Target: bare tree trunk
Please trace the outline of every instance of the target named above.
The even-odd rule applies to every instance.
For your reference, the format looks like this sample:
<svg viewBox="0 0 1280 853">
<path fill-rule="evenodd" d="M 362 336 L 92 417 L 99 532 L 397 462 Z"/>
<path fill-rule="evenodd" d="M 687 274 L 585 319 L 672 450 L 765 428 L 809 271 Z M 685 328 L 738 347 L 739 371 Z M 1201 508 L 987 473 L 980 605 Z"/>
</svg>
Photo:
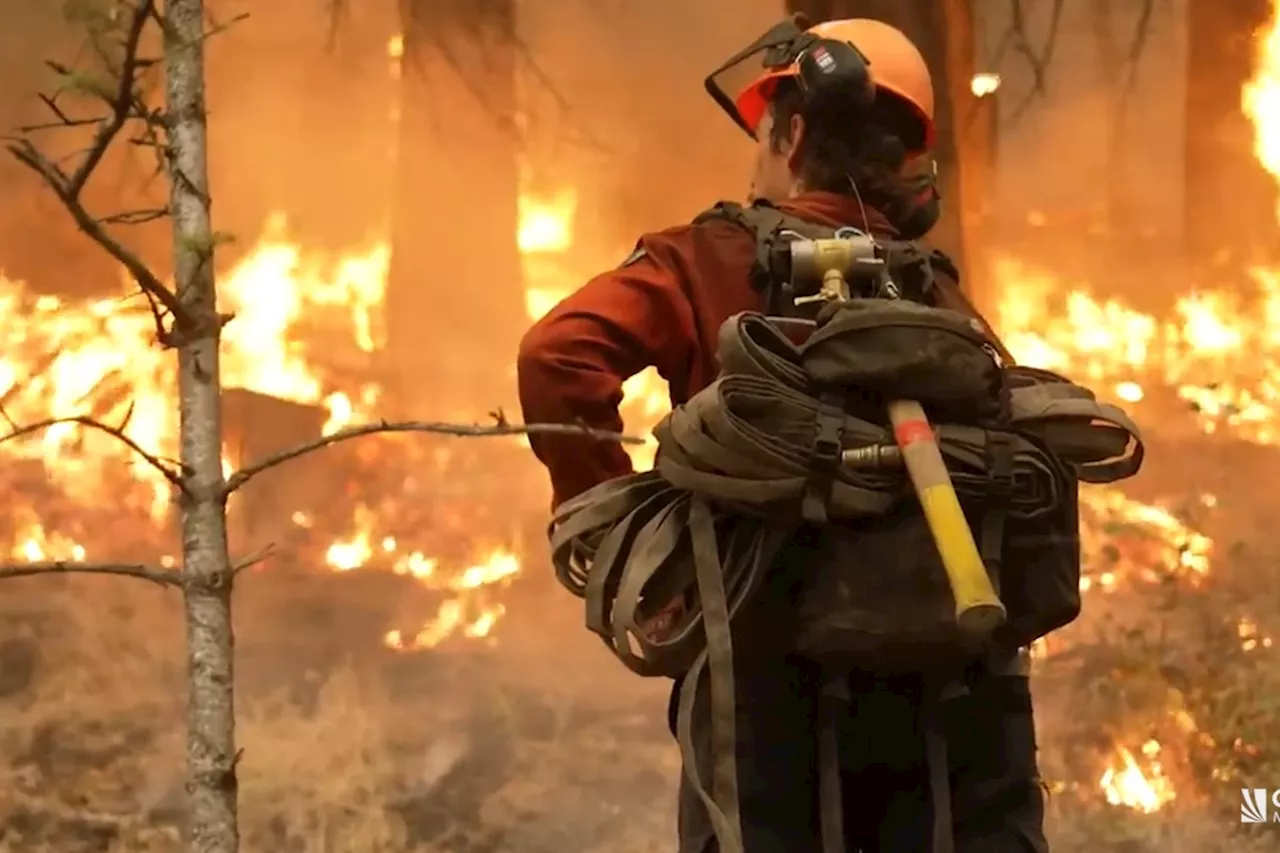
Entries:
<svg viewBox="0 0 1280 853">
<path fill-rule="evenodd" d="M 984 203 L 987 196 L 994 149 L 994 126 L 985 111 L 989 108 L 972 94 L 971 80 L 975 70 L 975 44 L 972 1 L 951 0 L 941 3 L 931 0 L 786 0 L 786 13 L 801 12 L 816 21 L 856 17 L 879 19 L 901 30 L 918 46 L 932 72 L 935 91 L 937 138 L 934 155 L 938 165 L 943 196 L 943 217 L 928 240 L 950 254 L 961 266 L 970 291 L 983 278 L 978 231 Z"/>
<path fill-rule="evenodd" d="M 1107 88 L 1108 109 L 1107 144 L 1107 168 L 1114 175 L 1123 167 L 1126 115 L 1130 87 L 1124 77 L 1125 64 L 1115 31 L 1114 12 L 1111 0 L 1090 0 L 1090 20 L 1093 38 L 1099 59 L 1099 72 Z M 1127 206 L 1125 195 L 1126 183 L 1122 180 L 1109 180 L 1104 183 L 1105 223 L 1108 240 L 1123 239 L 1121 230 Z"/>
<path fill-rule="evenodd" d="M 1253 72 L 1256 30 L 1265 24 L 1270 12 L 1270 0 L 1235 0 L 1231 4 L 1213 0 L 1189 0 L 1187 16 L 1188 38 L 1186 95 L 1185 194 L 1185 240 L 1193 267 L 1229 262 L 1238 265 L 1239 259 L 1260 251 L 1272 255 L 1276 233 L 1274 180 L 1266 174 L 1253 155 L 1253 129 L 1241 106 L 1241 89 Z"/>
<path fill-rule="evenodd" d="M 314 451 L 362 436 L 390 432 L 419 432 L 458 436 L 504 436 L 544 433 L 569 434 L 639 444 L 641 440 L 566 424 L 514 425 L 503 420 L 488 427 L 423 421 L 379 422 L 352 427 L 284 449 L 261 448 L 261 458 L 225 477 L 222 468 L 223 431 L 219 357 L 221 327 L 232 318 L 218 314 L 213 261 L 217 238 L 211 227 L 204 55 L 206 32 L 204 0 L 168 0 L 158 15 L 159 0 L 133 0 L 109 16 L 90 16 L 85 30 L 97 47 L 105 46 L 100 68 L 63 74 L 60 82 L 92 81 L 74 89 L 106 106 L 107 116 L 94 121 L 91 142 L 77 157 L 50 159 L 31 137 L 38 129 L 71 129 L 82 124 L 63 114 L 51 96 L 41 96 L 56 121 L 10 138 L 5 150 L 38 175 L 83 232 L 128 272 L 153 310 L 158 345 L 178 350 L 179 463 L 174 463 L 138 443 L 121 423 L 108 423 L 88 413 L 21 424 L 10 421 L 3 440 L 19 440 L 58 425 L 72 425 L 113 437 L 172 484 L 181 514 L 183 564 L 180 570 L 135 563 L 48 561 L 0 564 L 0 579 L 49 574 L 83 573 L 135 578 L 183 591 L 187 633 L 188 680 L 186 849 L 192 853 L 237 853 L 239 846 L 231 589 L 237 572 L 260 561 L 266 552 L 232 563 L 227 550 L 226 498 L 249 482 Z M 153 144 L 170 179 L 170 202 L 164 210 L 138 210 L 100 219 L 85 206 L 82 191 L 114 141 L 122 138 Z M 174 286 L 171 290 L 145 262 L 115 235 L 114 223 L 158 220 L 167 214 L 172 220 Z M 163 31 L 166 110 L 156 110 L 140 93 L 139 75 L 157 61 L 138 53 L 146 29 L 158 19 Z M 442 316 L 451 308 L 447 293 L 435 301 Z M 514 226 L 506 235 L 514 251 Z"/>
<path fill-rule="evenodd" d="M 989 291 L 990 274 L 986 229 L 996 164 L 998 101 L 995 97 L 981 98 L 974 94 L 973 80 L 976 73 L 978 52 L 974 0 L 943 0 L 941 25 L 946 59 L 946 90 L 939 90 L 938 97 L 950 101 L 950 146 L 952 179 L 946 184 L 951 193 L 943 199 L 944 209 L 950 206 L 958 233 L 959 254 L 966 290 L 981 307 L 989 307 L 994 297 Z M 940 136 L 948 130 L 944 127 L 939 127 Z"/>
<path fill-rule="evenodd" d="M 221 321 L 217 312 L 213 263 L 214 234 L 212 230 L 207 166 L 203 0 L 168 0 L 164 9 L 167 110 L 171 149 L 171 203 L 176 294 L 194 328 L 178 345 L 180 428 L 180 455 L 186 489 L 181 505 L 189 688 L 187 724 L 188 795 L 187 844 L 191 853 L 236 853 L 240 842 L 238 829 L 233 666 L 234 641 L 231 613 L 232 572 L 228 552 L 221 453 L 222 439 L 219 346 Z"/>
</svg>

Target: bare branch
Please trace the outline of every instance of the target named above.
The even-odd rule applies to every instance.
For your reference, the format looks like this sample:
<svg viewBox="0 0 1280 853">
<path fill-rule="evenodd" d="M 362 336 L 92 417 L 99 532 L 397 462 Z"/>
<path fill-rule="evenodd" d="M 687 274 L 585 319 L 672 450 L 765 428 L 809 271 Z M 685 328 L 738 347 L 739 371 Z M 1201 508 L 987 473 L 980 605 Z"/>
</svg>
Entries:
<svg viewBox="0 0 1280 853">
<path fill-rule="evenodd" d="M 66 182 L 66 192 L 69 198 L 78 200 L 85 185 L 107 150 L 130 116 L 134 98 L 134 88 L 139 67 L 138 49 L 142 33 L 155 8 L 155 0 L 138 0 L 125 35 L 115 94 L 110 104 L 112 114 L 101 123 L 88 152 L 81 164 Z"/>
<path fill-rule="evenodd" d="M 349 0 L 326 0 L 325 7 L 327 28 L 326 35 L 326 49 L 331 52 L 337 49 L 340 31 L 350 17 L 350 7 Z"/>
<path fill-rule="evenodd" d="M 65 172 L 46 157 L 26 138 L 8 144 L 9 151 L 21 162 L 41 175 L 72 216 L 80 229 L 126 268 L 139 287 L 151 297 L 162 304 L 175 320 L 186 316 L 176 297 L 141 260 L 138 256 L 110 235 L 103 224 L 92 216 L 78 199 L 67 191 L 69 179 Z"/>
<path fill-rule="evenodd" d="M 102 217 L 100 221 L 105 224 L 136 225 L 148 223 L 167 217 L 170 213 L 169 208 L 167 206 L 158 208 L 144 210 L 126 211 L 116 214 Z"/>
<path fill-rule="evenodd" d="M 168 588 L 180 588 L 182 584 L 181 572 L 136 564 L 85 563 L 72 561 L 51 561 L 14 564 L 0 566 L 0 580 L 54 574 L 93 574 L 129 577 L 147 581 Z"/>
<path fill-rule="evenodd" d="M 72 216 L 79 229 L 105 250 L 128 271 L 138 286 L 172 318 L 176 329 L 193 326 L 176 297 L 140 259 L 107 231 L 108 224 L 130 224 L 157 218 L 151 210 L 132 215 L 118 214 L 103 220 L 93 216 L 81 201 L 83 189 L 107 151 L 130 119 L 137 119 L 146 126 L 144 138 L 155 139 L 155 126 L 163 124 L 163 114 L 149 110 L 136 93 L 138 74 L 155 63 L 138 56 L 139 43 L 146 23 L 156 15 L 156 0 L 136 0 L 123 39 L 121 56 L 113 86 L 84 83 L 83 88 L 108 106 L 110 114 L 96 121 L 97 129 L 89 146 L 82 154 L 79 165 L 70 173 L 41 152 L 28 136 L 22 136 L 9 142 L 8 149 L 13 156 L 40 176 Z M 56 95 L 40 97 L 63 127 L 81 126 L 87 122 L 69 117 L 57 104 Z M 161 325 L 157 331 L 158 339 L 166 346 L 173 346 L 172 334 Z M 75 79 L 73 71 L 55 63 L 49 63 L 64 78 Z"/>
<path fill-rule="evenodd" d="M 1129 65 L 1126 89 L 1131 90 L 1136 86 L 1139 67 L 1144 50 L 1150 38 L 1155 8 L 1155 0 L 1143 0 L 1134 29 L 1131 35 L 1127 59 Z"/>
<path fill-rule="evenodd" d="M 1031 73 L 1032 80 L 1029 90 L 1010 112 L 1009 118 L 1012 122 L 1021 116 L 1047 88 L 1047 74 L 1056 50 L 1058 35 L 1066 0 L 1054 0 L 1051 8 L 1049 27 L 1042 45 L 1038 51 L 1033 45 L 1033 40 L 1029 32 L 1024 6 L 1022 0 L 1009 0 L 1009 26 L 1000 39 L 996 51 L 997 61 L 1002 60 L 1006 49 L 1011 48 L 1025 60 Z"/>
<path fill-rule="evenodd" d="M 437 422 L 412 421 L 394 422 L 383 421 L 345 428 L 323 438 L 304 443 L 272 455 L 259 462 L 236 471 L 225 481 L 224 494 L 229 495 L 240 488 L 252 478 L 274 467 L 324 448 L 359 437 L 382 433 L 419 432 L 460 437 L 495 437 L 529 435 L 565 435 L 630 445 L 643 444 L 645 439 L 575 424 L 509 424 L 499 414 L 494 425 L 471 425 Z"/>
<path fill-rule="evenodd" d="M 168 588 L 182 588 L 185 584 L 182 569 L 167 569 L 140 564 L 112 563 L 97 563 L 73 561 L 43 561 L 0 565 L 0 580 L 54 574 L 94 574 L 136 578 Z M 268 545 L 246 558 L 234 564 L 231 571 L 233 576 L 260 563 L 274 552 L 274 545 Z"/>
<path fill-rule="evenodd" d="M 59 117 L 52 121 L 22 126 L 17 129 L 17 133 L 24 135 L 50 130 L 65 129 L 97 125 L 107 120 L 107 117 L 99 116 L 89 118 L 75 119 L 69 118 L 59 111 L 55 114 Z M 53 105 L 53 100 L 46 99 L 46 103 Z"/>
<path fill-rule="evenodd" d="M 258 551 L 233 565 L 231 571 L 233 578 L 237 576 L 242 572 L 259 564 L 272 555 L 275 550 L 275 546 L 272 542 L 258 550 Z"/>
<path fill-rule="evenodd" d="M 14 424 L 11 431 L 7 434 L 0 436 L 0 443 L 28 436 L 60 424 L 73 424 L 107 434 L 125 445 L 159 472 L 172 484 L 185 493 L 185 486 L 180 472 L 176 463 L 149 452 L 124 432 L 124 426 L 116 427 L 87 416 L 75 416 L 71 417 L 48 419 L 21 426 Z M 9 421 L 7 414 L 3 417 Z"/>
</svg>

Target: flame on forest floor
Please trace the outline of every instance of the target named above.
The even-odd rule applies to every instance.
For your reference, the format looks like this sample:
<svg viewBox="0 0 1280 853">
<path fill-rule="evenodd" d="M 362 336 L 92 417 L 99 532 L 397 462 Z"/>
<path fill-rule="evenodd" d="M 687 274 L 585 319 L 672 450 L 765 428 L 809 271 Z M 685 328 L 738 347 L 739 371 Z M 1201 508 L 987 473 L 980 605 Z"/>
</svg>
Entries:
<svg viewBox="0 0 1280 853">
<path fill-rule="evenodd" d="M 235 314 L 224 330 L 221 357 L 224 384 L 283 400 L 321 406 L 327 411 L 324 434 L 374 417 L 382 394 L 378 384 L 363 378 L 373 375 L 373 357 L 384 344 L 381 318 L 390 254 L 385 242 L 334 255 L 307 251 L 290 237 L 284 216 L 274 215 L 242 258 L 219 276 L 220 310 Z M 23 283 L 0 278 L 0 404 L 6 417 L 19 424 L 89 413 L 107 423 L 123 423 L 125 436 L 166 458 L 177 456 L 172 355 L 156 346 L 152 315 L 123 282 L 120 297 L 79 303 L 33 292 Z M 352 557 L 378 526 L 379 520 L 356 511 L 351 535 L 327 545 L 309 542 L 334 570 L 375 564 L 416 578 L 424 585 L 447 595 L 435 620 L 413 631 L 407 641 L 388 637 L 389 645 L 421 647 L 454 636 L 487 636 L 501 614 L 501 605 L 488 594 L 488 584 L 502 585 L 520 566 L 511 553 L 497 552 L 473 563 L 444 566 L 399 543 L 387 554 L 388 540 L 381 536 L 363 564 Z M 114 438 L 70 424 L 58 424 L 31 438 L 0 443 L 0 455 L 42 464 L 51 486 L 90 502 L 110 492 L 122 513 L 136 512 L 161 528 L 171 505 L 168 482 Z M 93 541 L 79 542 L 33 512 L 10 511 L 10 556 L 23 561 L 83 560 L 94 555 Z M 240 462 L 224 452 L 224 476 Z M 167 555 L 160 562 L 171 567 L 178 561 Z M 320 539 L 332 532 L 310 529 Z"/>
<path fill-rule="evenodd" d="M 283 216 L 269 220 L 263 236 L 242 260 L 219 278 L 220 309 L 236 316 L 223 330 L 222 365 L 224 384 L 295 402 L 324 405 L 331 412 L 331 431 L 377 402 L 377 387 L 368 383 L 339 388 L 322 374 L 320 352 L 307 350 L 300 329 L 307 326 L 311 339 L 333 343 L 357 356 L 370 356 L 381 344 L 380 314 L 390 250 L 384 243 L 330 260 L 307 257 L 288 237 Z M 35 294 L 22 283 L 0 277 L 0 402 L 8 419 L 19 424 L 90 414 L 101 421 L 124 424 L 122 431 L 129 439 L 167 459 L 176 457 L 177 414 L 174 404 L 175 380 L 171 355 L 155 345 L 154 321 L 148 308 L 124 284 L 118 297 L 74 304 L 55 296 Z M 151 485 L 150 512 L 157 520 L 169 510 L 169 485 L 157 471 L 114 438 L 67 422 L 51 427 L 32 440 L 4 443 L 0 452 L 42 460 L 57 485 L 83 492 L 101 490 L 104 465 L 127 464 L 135 476 Z"/>
<path fill-rule="evenodd" d="M 1123 746 L 1117 747 L 1114 764 L 1106 770 L 1098 782 L 1108 803 L 1146 813 L 1153 813 L 1175 799 L 1176 795 L 1172 784 L 1164 774 L 1159 759 L 1161 746 L 1156 740 L 1148 740 L 1141 748 L 1141 761 L 1129 750 Z"/>
<path fill-rule="evenodd" d="M 1251 269 L 1259 293 L 1251 300 L 1212 290 L 1179 298 L 1170 317 L 1158 319 L 1115 298 L 1098 298 L 1084 282 L 1069 282 L 1019 259 L 997 257 L 991 291 L 1003 294 L 994 318 L 1019 361 L 1060 371 L 1130 403 L 1144 403 L 1165 387 L 1196 411 L 1205 433 L 1231 432 L 1254 441 L 1276 443 L 1280 398 L 1280 270 Z M 382 344 L 381 319 L 390 254 L 385 242 L 327 258 L 304 250 L 289 238 L 283 217 L 273 217 L 250 252 L 218 278 L 224 309 L 237 315 L 226 331 L 222 360 L 227 384 L 297 402 L 326 406 L 326 433 L 374 414 L 381 396 L 377 383 L 349 379 Z M 152 317 L 138 301 L 127 296 L 74 305 L 0 277 L 0 406 L 19 423 L 91 411 L 108 422 L 129 413 L 127 435 L 170 456 L 175 429 L 169 356 L 153 346 Z M 381 568 L 413 578 L 443 597 L 435 617 L 420 627 L 389 632 L 385 642 L 395 648 L 429 647 L 454 636 L 487 637 L 504 611 L 499 592 L 521 569 L 516 554 L 484 542 L 477 557 L 448 564 L 408 543 L 378 533 L 383 519 L 357 510 L 345 535 L 313 530 L 323 562 L 336 573 Z M 1213 543 L 1165 509 L 1135 501 L 1114 490 L 1085 490 L 1085 551 L 1091 558 L 1085 589 L 1113 589 L 1121 579 L 1179 572 L 1193 581 L 1208 572 Z M 592 275 L 622 260 L 589 255 L 575 240 L 578 195 L 566 188 L 548 195 L 522 197 L 517 242 L 525 261 L 527 313 L 536 319 Z M 43 460 L 53 483 L 79 495 L 98 496 L 101 467 L 127 465 L 148 487 L 145 510 L 158 520 L 169 505 L 168 487 L 146 466 L 104 437 L 64 424 L 32 440 L 0 444 L 0 454 Z M 1280 36 L 1274 26 L 1261 36 L 1261 70 L 1242 98 L 1257 128 L 1257 157 L 1272 174 L 1280 174 Z M 1151 812 L 1174 796 L 1145 747 L 1141 761 L 1126 750 L 1100 780 L 1109 802 Z M 84 559 L 88 547 L 49 528 L 38 515 L 14 520 L 13 556 L 28 560 Z M 630 432 L 647 430 L 668 408 L 665 383 L 651 370 L 626 382 L 623 411 Z M 997 75 L 977 75 L 971 82 L 975 96 L 991 95 L 1001 85 Z M 1244 619 L 1240 642 L 1268 648 L 1272 642 Z M 630 451 L 639 469 L 652 464 L 653 443 Z M 395 39 L 387 48 L 394 65 L 403 53 L 403 40 Z"/>
</svg>

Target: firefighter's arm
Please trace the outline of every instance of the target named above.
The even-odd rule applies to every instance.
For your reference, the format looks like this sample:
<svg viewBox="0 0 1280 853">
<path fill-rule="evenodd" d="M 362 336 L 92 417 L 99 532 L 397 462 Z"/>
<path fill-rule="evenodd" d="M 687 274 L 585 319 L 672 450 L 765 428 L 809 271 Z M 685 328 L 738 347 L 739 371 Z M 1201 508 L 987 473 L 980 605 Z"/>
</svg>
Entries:
<svg viewBox="0 0 1280 853">
<path fill-rule="evenodd" d="M 685 293 L 687 250 L 679 230 L 643 238 L 633 253 L 619 268 L 598 276 L 561 302 L 527 332 L 521 343 L 517 365 L 520 400 L 525 423 L 580 423 L 596 429 L 621 432 L 623 425 L 619 410 L 624 380 L 652 365 L 668 378 L 687 368 L 696 340 L 692 308 Z M 620 444 L 583 437 L 545 434 L 529 436 L 534 452 L 548 469 L 557 505 L 606 480 L 632 473 L 631 459 Z"/>
</svg>

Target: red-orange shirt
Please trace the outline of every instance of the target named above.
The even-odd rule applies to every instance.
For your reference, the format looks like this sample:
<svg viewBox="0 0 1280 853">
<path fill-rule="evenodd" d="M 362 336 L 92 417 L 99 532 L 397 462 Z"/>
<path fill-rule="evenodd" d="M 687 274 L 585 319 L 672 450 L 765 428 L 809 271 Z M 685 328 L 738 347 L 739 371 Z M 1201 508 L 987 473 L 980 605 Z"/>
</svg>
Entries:
<svg viewBox="0 0 1280 853">
<path fill-rule="evenodd" d="M 756 255 L 755 236 L 729 221 L 712 220 L 694 225 L 684 225 L 643 236 L 628 263 L 596 277 L 561 302 L 527 332 L 521 344 L 517 363 L 520 399 L 525 423 L 577 423 L 619 433 L 624 428 L 619 413 L 623 381 L 652 365 L 668 383 L 673 405 L 684 403 L 717 376 L 716 349 L 719 327 L 735 313 L 764 310 L 763 296 L 749 281 Z M 633 473 L 630 458 L 620 445 L 576 436 L 531 435 L 533 451 L 549 470 L 556 504 L 609 479 Z M 896 236 L 881 215 L 869 210 L 866 223 L 856 199 L 832 193 L 808 193 L 778 206 L 786 212 L 819 225 L 864 227 L 883 239 Z"/>
</svg>

